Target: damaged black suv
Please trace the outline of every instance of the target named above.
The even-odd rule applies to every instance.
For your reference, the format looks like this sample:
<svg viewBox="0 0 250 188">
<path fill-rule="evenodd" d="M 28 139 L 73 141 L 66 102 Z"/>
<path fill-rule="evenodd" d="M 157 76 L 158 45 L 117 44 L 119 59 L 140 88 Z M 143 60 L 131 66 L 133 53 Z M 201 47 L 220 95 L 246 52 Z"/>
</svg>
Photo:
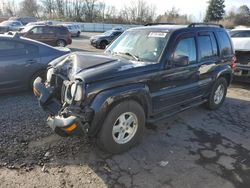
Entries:
<svg viewBox="0 0 250 188">
<path fill-rule="evenodd" d="M 236 61 L 231 41 L 223 26 L 208 24 L 193 24 L 189 25 L 158 25 L 133 28 L 126 31 L 108 47 L 103 55 L 80 52 L 75 52 L 61 57 L 51 62 L 47 72 L 47 79 L 43 80 L 38 77 L 34 82 L 34 93 L 38 98 L 40 106 L 49 114 L 47 124 L 58 134 L 64 136 L 86 134 L 97 138 L 98 144 L 106 150 L 112 153 L 119 153 L 127 150 L 139 142 L 143 136 L 143 132 L 146 122 L 150 124 L 192 107 L 205 103 L 209 109 L 216 109 L 221 106 L 225 98 L 228 87 L 232 79 L 232 69 L 235 65 Z"/>
</svg>

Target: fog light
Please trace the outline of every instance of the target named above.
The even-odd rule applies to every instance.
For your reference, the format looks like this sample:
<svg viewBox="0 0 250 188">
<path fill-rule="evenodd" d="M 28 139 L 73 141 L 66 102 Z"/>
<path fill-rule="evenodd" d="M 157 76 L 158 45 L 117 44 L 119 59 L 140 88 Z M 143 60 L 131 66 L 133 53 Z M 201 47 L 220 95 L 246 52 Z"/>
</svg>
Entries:
<svg viewBox="0 0 250 188">
<path fill-rule="evenodd" d="M 70 132 L 71 132 L 77 128 L 77 125 L 75 123 L 66 128 L 64 128 L 65 131 Z"/>
</svg>

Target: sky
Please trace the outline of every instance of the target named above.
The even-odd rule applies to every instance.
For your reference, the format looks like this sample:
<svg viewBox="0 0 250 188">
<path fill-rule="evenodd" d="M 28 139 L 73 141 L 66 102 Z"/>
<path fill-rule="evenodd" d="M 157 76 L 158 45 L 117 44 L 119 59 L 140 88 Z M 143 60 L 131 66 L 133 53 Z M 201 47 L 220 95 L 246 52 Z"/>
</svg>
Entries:
<svg viewBox="0 0 250 188">
<path fill-rule="evenodd" d="M 181 14 L 184 14 L 193 15 L 195 20 L 193 21 L 201 21 L 205 14 L 208 3 L 207 4 L 208 0 L 145 0 L 147 3 L 156 6 L 157 14 L 163 14 L 165 11 L 170 10 L 174 7 L 179 10 Z M 250 0 L 225 0 L 226 10 L 230 10 L 233 7 L 237 8 L 238 7 L 245 4 L 249 6 L 250 8 Z M 130 0 L 105 0 L 103 1 L 110 5 L 115 6 L 119 9 L 125 4 L 129 4 L 134 1 Z"/>
</svg>

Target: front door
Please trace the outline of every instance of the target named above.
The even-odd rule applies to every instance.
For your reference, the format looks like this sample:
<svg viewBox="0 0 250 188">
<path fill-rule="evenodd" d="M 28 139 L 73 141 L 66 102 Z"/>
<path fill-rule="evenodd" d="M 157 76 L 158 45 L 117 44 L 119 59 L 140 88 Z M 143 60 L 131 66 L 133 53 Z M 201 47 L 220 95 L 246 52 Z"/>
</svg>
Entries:
<svg viewBox="0 0 250 188">
<path fill-rule="evenodd" d="M 36 26 L 34 27 L 24 35 L 25 37 L 35 40 L 42 42 L 44 42 L 42 38 L 43 30 L 44 27 L 42 26 Z"/>
<path fill-rule="evenodd" d="M 158 113 L 175 108 L 180 108 L 184 104 L 189 103 L 195 100 L 199 100 L 200 96 L 197 94 L 198 88 L 199 90 L 198 84 L 199 78 L 198 71 L 199 67 L 197 63 L 197 54 L 196 39 L 194 34 L 186 34 L 176 39 L 178 40 L 174 43 L 176 44 L 173 50 L 169 64 L 171 65 L 158 75 L 158 77 L 151 84 L 151 89 L 156 92 L 153 92 L 152 95 L 153 113 L 157 114 Z"/>
</svg>

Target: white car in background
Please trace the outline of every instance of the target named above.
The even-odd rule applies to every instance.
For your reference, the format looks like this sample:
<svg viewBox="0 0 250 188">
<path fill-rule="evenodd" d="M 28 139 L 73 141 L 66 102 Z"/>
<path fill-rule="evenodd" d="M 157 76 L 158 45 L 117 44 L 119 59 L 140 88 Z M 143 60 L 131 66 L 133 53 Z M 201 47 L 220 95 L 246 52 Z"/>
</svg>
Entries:
<svg viewBox="0 0 250 188">
<path fill-rule="evenodd" d="M 237 29 L 234 29 L 230 31 L 230 35 L 235 49 L 235 51 L 250 51 L 250 28 L 241 28 Z"/>
<path fill-rule="evenodd" d="M 23 25 L 20 21 L 16 21 L 6 20 L 8 21 L 4 21 L 0 23 L 0 27 L 5 28 L 9 31 L 18 31 Z"/>
<path fill-rule="evenodd" d="M 68 29 L 71 34 L 71 36 L 81 37 L 80 36 L 81 32 L 81 28 L 80 25 L 76 24 L 62 24 L 63 26 L 68 28 Z"/>
<path fill-rule="evenodd" d="M 245 82 L 250 82 L 250 28 L 237 28 L 239 29 L 234 29 L 230 31 L 230 34 L 234 47 L 237 60 L 237 63 L 236 68 L 234 72 L 234 79 Z"/>
</svg>

